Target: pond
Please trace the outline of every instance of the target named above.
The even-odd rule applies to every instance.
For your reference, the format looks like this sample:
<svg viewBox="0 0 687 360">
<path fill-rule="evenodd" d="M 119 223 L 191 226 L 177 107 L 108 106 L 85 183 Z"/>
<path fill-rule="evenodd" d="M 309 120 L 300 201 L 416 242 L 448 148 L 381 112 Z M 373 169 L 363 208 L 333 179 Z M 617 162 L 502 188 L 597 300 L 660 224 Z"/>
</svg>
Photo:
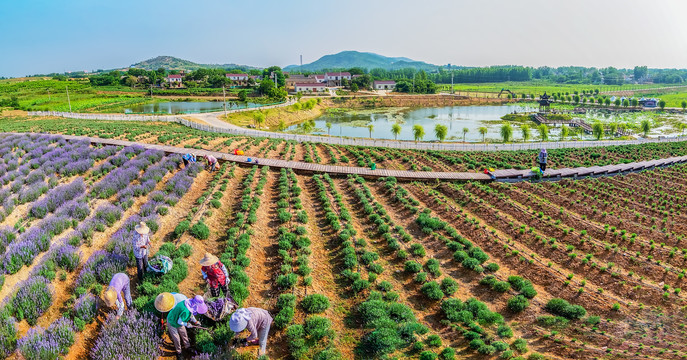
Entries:
<svg viewBox="0 0 687 360">
<path fill-rule="evenodd" d="M 434 130 L 436 124 L 442 124 L 448 127 L 447 141 L 463 141 L 463 128 L 468 130 L 464 139 L 469 142 L 479 142 L 483 140 L 478 128 L 486 126 L 487 132 L 484 138 L 488 141 L 501 141 L 500 128 L 506 121 L 500 118 L 507 114 L 538 111 L 534 104 L 508 104 L 510 105 L 433 107 L 416 109 L 398 108 L 388 108 L 367 110 L 333 111 L 314 119 L 314 128 L 310 134 L 327 134 L 326 122 L 332 123 L 329 135 L 336 136 L 370 138 L 369 125 L 373 125 L 372 138 L 381 139 L 395 139 L 390 127 L 397 122 L 402 128 L 397 140 L 414 140 L 413 125 L 421 125 L 424 129 L 425 135 L 422 141 L 437 141 Z M 624 122 L 638 134 L 639 122 L 646 118 L 650 119 L 651 127 L 650 136 L 677 134 L 675 123 L 685 121 L 684 115 L 672 116 L 660 116 L 644 113 L 625 113 L 608 115 L 590 111 L 587 115 L 574 115 L 575 118 L 583 119 L 590 124 L 597 121 L 607 124 L 613 122 Z M 526 124 L 530 129 L 530 141 L 539 141 L 539 133 L 534 122 L 527 120 L 508 120 L 513 128 L 513 139 L 521 141 L 522 135 L 520 127 Z M 560 137 L 560 126 L 551 126 L 549 130 L 549 139 L 556 140 Z M 303 124 L 289 126 L 286 131 L 304 134 Z M 574 137 L 580 139 L 593 139 L 593 135 L 581 133 Z"/>
<path fill-rule="evenodd" d="M 327 134 L 326 122 L 331 122 L 332 126 L 330 132 L 331 136 L 363 137 L 368 138 L 370 134 L 367 125 L 372 124 L 374 128 L 372 134 L 372 138 L 383 139 L 394 139 L 391 129 L 392 125 L 398 122 L 401 126 L 401 131 L 398 136 L 398 140 L 414 140 L 412 129 L 414 125 L 422 125 L 425 132 L 424 141 L 430 141 L 437 140 L 434 133 L 435 124 L 442 124 L 448 127 L 448 134 L 446 140 L 463 140 L 463 128 L 467 128 L 466 141 L 482 141 L 482 136 L 477 129 L 485 126 L 488 130 L 486 139 L 499 139 L 500 126 L 505 122 L 500 118 L 506 114 L 536 111 L 534 107 L 523 105 L 498 105 L 496 106 L 454 106 L 413 109 L 393 108 L 330 113 L 315 119 L 315 129 L 312 134 Z M 298 125 L 293 125 L 286 130 L 298 131 Z M 531 127 L 535 123 L 528 122 Z M 517 131 L 516 125 L 513 132 Z"/>
<path fill-rule="evenodd" d="M 159 102 L 146 104 L 136 105 L 125 108 L 125 113 L 154 113 L 171 114 L 196 113 L 218 111 L 224 110 L 224 102 L 218 101 L 199 102 L 183 101 L 173 101 L 171 102 Z M 227 110 L 239 108 L 254 107 L 262 106 L 261 104 L 251 103 L 252 102 L 245 103 L 231 102 L 227 101 Z"/>
</svg>

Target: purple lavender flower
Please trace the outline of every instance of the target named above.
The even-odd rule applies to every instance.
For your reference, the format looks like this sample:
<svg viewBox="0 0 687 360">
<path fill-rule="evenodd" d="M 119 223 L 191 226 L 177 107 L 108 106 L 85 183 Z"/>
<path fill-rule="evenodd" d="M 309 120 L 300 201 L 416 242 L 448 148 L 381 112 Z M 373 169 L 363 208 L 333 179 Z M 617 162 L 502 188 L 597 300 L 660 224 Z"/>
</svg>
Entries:
<svg viewBox="0 0 687 360">
<path fill-rule="evenodd" d="M 81 252 L 73 246 L 69 245 L 62 245 L 54 250 L 52 256 L 55 262 L 59 267 L 71 272 L 75 270 L 79 264 L 81 256 Z"/>
<path fill-rule="evenodd" d="M 145 359 L 156 360 L 160 355 L 161 330 L 157 323 L 157 318 L 153 315 L 149 313 L 140 313 L 135 310 L 125 312 L 123 316 L 118 320 L 115 318 L 115 314 L 110 314 L 107 319 L 100 334 L 93 347 L 90 354 L 92 359 L 97 360 L 124 359 L 122 358 L 135 359 Z"/>
<path fill-rule="evenodd" d="M 90 323 L 95 318 L 96 312 L 96 299 L 94 295 L 90 293 L 85 293 L 80 296 L 76 301 L 74 305 L 74 316 L 82 320 L 86 323 Z"/>
<path fill-rule="evenodd" d="M 49 281 L 41 276 L 34 276 L 18 285 L 19 289 L 13 299 L 13 304 L 15 311 L 15 315 L 20 319 L 26 319 L 30 326 L 35 325 L 38 318 L 41 315 L 49 308 L 52 302 L 54 290 Z"/>
<path fill-rule="evenodd" d="M 76 330 L 73 323 L 70 319 L 62 317 L 54 322 L 45 331 L 42 327 L 31 328 L 23 338 L 18 341 L 18 347 L 24 358 L 30 360 L 57 359 L 59 355 L 68 353 L 69 348 L 74 342 L 75 338 L 74 333 Z"/>
<path fill-rule="evenodd" d="M 48 192 L 46 196 L 35 202 L 32 206 L 30 212 L 34 217 L 42 218 L 49 212 L 53 212 L 59 207 L 63 205 L 68 201 L 73 199 L 85 192 L 85 187 L 83 178 L 79 177 L 70 183 L 56 187 Z"/>
</svg>

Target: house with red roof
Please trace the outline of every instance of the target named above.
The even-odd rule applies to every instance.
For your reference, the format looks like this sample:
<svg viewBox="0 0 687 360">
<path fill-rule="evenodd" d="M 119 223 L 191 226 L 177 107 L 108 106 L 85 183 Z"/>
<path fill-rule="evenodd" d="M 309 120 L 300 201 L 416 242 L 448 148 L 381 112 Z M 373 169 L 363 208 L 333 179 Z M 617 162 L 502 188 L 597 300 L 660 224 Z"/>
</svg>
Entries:
<svg viewBox="0 0 687 360">
<path fill-rule="evenodd" d="M 181 87 L 182 85 L 182 75 L 178 74 L 170 74 L 166 76 L 166 81 L 169 83 L 170 87 Z"/>
</svg>

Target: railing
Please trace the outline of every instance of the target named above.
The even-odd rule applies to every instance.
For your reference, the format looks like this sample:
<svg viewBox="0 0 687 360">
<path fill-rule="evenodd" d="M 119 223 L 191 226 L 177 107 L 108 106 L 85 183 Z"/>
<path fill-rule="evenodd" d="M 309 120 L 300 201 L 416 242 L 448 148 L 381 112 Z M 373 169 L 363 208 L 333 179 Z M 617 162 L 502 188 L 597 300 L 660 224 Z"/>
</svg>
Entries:
<svg viewBox="0 0 687 360">
<path fill-rule="evenodd" d="M 315 142 L 346 146 L 386 147 L 400 149 L 459 151 L 504 151 L 548 149 L 602 147 L 608 146 L 687 141 L 687 136 L 669 137 L 662 137 L 655 139 L 621 140 L 605 141 L 572 141 L 515 143 L 499 144 L 435 142 L 419 142 L 355 138 L 335 137 L 281 133 L 246 129 L 233 126 L 219 127 L 197 123 L 177 116 L 149 116 L 101 114 L 68 113 L 60 112 L 29 112 L 29 115 L 46 116 L 54 116 L 79 119 L 139 121 L 158 121 L 175 122 L 194 129 L 209 132 L 256 137 L 275 138 L 300 142 Z"/>
</svg>

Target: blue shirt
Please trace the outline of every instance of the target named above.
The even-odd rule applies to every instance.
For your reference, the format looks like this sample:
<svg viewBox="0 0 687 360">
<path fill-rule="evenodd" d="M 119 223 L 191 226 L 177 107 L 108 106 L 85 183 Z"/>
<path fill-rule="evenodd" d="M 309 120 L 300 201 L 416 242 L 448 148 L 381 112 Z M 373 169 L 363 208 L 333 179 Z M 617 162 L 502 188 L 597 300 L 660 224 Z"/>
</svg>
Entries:
<svg viewBox="0 0 687 360">
<path fill-rule="evenodd" d="M 196 162 L 196 158 L 192 154 L 188 153 L 184 155 L 183 154 L 182 159 L 186 160 L 190 162 Z"/>
</svg>

